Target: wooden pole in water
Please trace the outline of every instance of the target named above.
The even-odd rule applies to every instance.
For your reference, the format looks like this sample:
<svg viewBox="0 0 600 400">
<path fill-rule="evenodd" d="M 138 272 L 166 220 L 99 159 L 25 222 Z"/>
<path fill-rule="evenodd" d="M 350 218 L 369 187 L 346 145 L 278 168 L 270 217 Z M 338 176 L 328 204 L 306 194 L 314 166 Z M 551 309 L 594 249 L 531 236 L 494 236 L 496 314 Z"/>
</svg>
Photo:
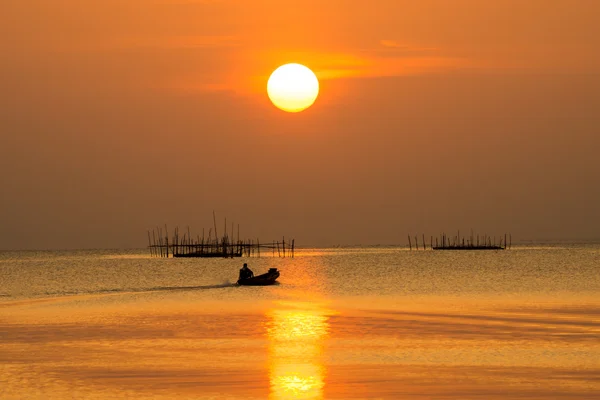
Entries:
<svg viewBox="0 0 600 400">
<path fill-rule="evenodd" d="M 155 243 L 155 254 L 158 258 L 160 251 L 160 238 L 158 234 L 158 229 L 156 230 Z M 154 231 L 153 234 L 154 236 Z"/>
<path fill-rule="evenodd" d="M 412 250 L 411 238 L 409 234 L 408 236 L 409 246 L 409 250 Z"/>
<path fill-rule="evenodd" d="M 295 243 L 295 239 L 292 239 L 292 258 L 294 258 L 294 253 Z"/>
<path fill-rule="evenodd" d="M 161 257 L 164 257 L 164 250 L 163 248 L 164 244 L 164 240 L 162 234 L 162 230 L 161 228 L 157 228 L 157 232 L 159 240 L 161 255 Z"/>
<path fill-rule="evenodd" d="M 423 250 L 426 250 L 426 243 L 424 234 L 422 234 L 423 244 Z"/>
<path fill-rule="evenodd" d="M 188 246 L 188 254 L 192 252 L 192 239 L 190 231 L 190 228 L 188 224 L 187 228 L 188 240 L 189 241 Z"/>
<path fill-rule="evenodd" d="M 154 252 L 154 256 L 157 256 L 156 241 L 155 231 L 153 227 L 152 237 L 153 235 L 153 244 Z"/>
<path fill-rule="evenodd" d="M 148 245 L 151 255 L 152 258 L 152 248 L 151 246 L 150 233 L 148 229 L 148 239 L 149 247 Z"/>
<path fill-rule="evenodd" d="M 160 257 L 163 257 L 163 252 L 162 243 L 163 245 L 162 237 L 162 233 L 160 229 L 160 228 L 157 227 L 157 239 L 160 253 Z"/>
<path fill-rule="evenodd" d="M 419 249 L 418 242 L 418 237 L 416 234 L 415 239 L 415 245 L 417 251 Z"/>
<path fill-rule="evenodd" d="M 229 242 L 231 257 L 233 258 L 235 250 L 234 247 L 235 236 L 234 229 L 234 224 L 232 221 L 231 235 L 231 239 L 230 237 Z"/>
<path fill-rule="evenodd" d="M 168 231 L 166 223 L 165 226 L 165 238 L 166 254 L 166 258 L 170 257 L 169 256 L 169 246 Z"/>
<path fill-rule="evenodd" d="M 154 229 L 153 228 L 152 235 L 152 240 L 154 257 L 158 257 L 158 252 L 159 250 L 157 246 L 156 234 Z"/>
<path fill-rule="evenodd" d="M 162 231 L 160 227 L 157 228 L 158 233 L 160 249 L 161 257 L 164 257 L 163 246 L 163 244 Z"/>
<path fill-rule="evenodd" d="M 162 243 L 160 231 L 160 228 L 157 227 L 156 230 L 156 236 L 157 240 L 158 250 L 160 257 L 162 257 Z"/>
<path fill-rule="evenodd" d="M 213 219 L 215 234 L 216 241 L 218 244 L 218 236 L 216 222 L 216 218 L 214 210 L 213 211 Z"/>
<path fill-rule="evenodd" d="M 172 242 L 173 248 L 173 254 L 174 256 L 179 254 L 179 236 L 178 234 L 179 228 L 177 225 L 174 229 L 173 238 L 173 244 Z"/>
</svg>

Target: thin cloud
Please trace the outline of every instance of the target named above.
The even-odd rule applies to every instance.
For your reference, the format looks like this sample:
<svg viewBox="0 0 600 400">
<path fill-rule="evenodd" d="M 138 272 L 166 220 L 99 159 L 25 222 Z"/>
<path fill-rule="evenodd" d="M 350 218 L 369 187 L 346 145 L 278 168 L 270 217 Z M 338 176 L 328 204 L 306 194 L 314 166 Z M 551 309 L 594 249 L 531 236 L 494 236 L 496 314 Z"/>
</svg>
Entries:
<svg viewBox="0 0 600 400">
<path fill-rule="evenodd" d="M 405 49 L 409 48 L 409 46 L 402 44 L 399 43 L 393 40 L 381 40 L 380 43 L 380 45 L 384 47 L 391 48 Z"/>
<path fill-rule="evenodd" d="M 411 45 L 403 43 L 393 40 L 380 40 L 379 44 L 380 45 L 372 49 L 368 49 L 365 51 L 382 52 L 405 53 L 409 53 L 413 54 L 418 53 L 426 53 L 437 52 L 441 50 L 439 47 L 429 46 L 419 46 Z"/>
<path fill-rule="evenodd" d="M 125 37 L 117 39 L 113 44 L 117 47 L 128 48 L 143 47 L 169 49 L 191 49 L 235 47 L 242 45 L 239 37 L 231 35 L 217 36 L 204 35 L 202 36 L 176 36 L 154 37 Z"/>
<path fill-rule="evenodd" d="M 453 56 L 438 55 L 436 48 L 417 47 L 399 44 L 395 42 L 388 41 L 387 46 L 393 51 L 381 51 L 384 49 L 375 49 L 371 51 L 358 50 L 353 54 L 333 58 L 329 55 L 324 56 L 317 72 L 318 78 L 329 79 L 355 77 L 400 76 L 411 75 L 419 75 L 449 72 L 467 68 L 471 69 L 481 67 L 475 60 Z M 319 59 L 318 55 L 314 57 Z"/>
<path fill-rule="evenodd" d="M 201 92 L 215 93 L 226 92 L 235 93 L 234 87 L 223 82 L 205 82 L 201 80 L 190 77 L 188 78 L 177 78 L 166 80 L 160 84 L 154 86 L 155 89 L 179 93 L 189 93 L 191 94 Z"/>
<path fill-rule="evenodd" d="M 160 87 L 169 91 L 193 93 L 198 92 L 232 92 L 246 94 L 263 92 L 270 73 L 276 66 L 291 62 L 298 62 L 306 65 L 314 71 L 320 80 L 331 80 L 347 78 L 362 78 L 436 74 L 448 73 L 463 69 L 485 68 L 484 64 L 479 66 L 474 60 L 452 56 L 444 56 L 432 51 L 414 52 L 407 53 L 406 49 L 412 49 L 416 47 L 395 44 L 393 48 L 403 50 L 390 54 L 383 54 L 379 52 L 366 52 L 359 49 L 348 49 L 342 52 L 310 51 L 280 51 L 259 49 L 248 46 L 242 46 L 232 51 L 230 55 L 231 59 L 221 69 L 201 72 L 196 75 L 172 76 L 162 80 Z M 158 45 L 176 47 L 192 47 L 202 45 L 201 47 L 233 46 L 238 43 L 235 37 L 225 37 L 203 41 L 172 40 Z"/>
<path fill-rule="evenodd" d="M 204 4 L 217 3 L 222 1 L 224 0 L 154 0 L 154 4 L 178 5 L 197 4 Z"/>
</svg>

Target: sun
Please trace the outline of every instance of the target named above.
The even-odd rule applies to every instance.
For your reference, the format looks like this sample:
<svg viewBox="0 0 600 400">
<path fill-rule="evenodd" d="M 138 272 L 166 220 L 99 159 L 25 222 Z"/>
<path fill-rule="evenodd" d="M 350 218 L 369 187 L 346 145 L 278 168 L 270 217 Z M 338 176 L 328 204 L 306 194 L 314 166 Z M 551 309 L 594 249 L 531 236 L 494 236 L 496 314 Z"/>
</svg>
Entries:
<svg viewBox="0 0 600 400">
<path fill-rule="evenodd" d="M 315 74 L 307 67 L 300 64 L 293 63 L 283 65 L 276 69 L 271 75 L 268 81 L 267 88 L 268 95 L 273 104 L 280 109 L 289 112 L 299 112 L 304 110 L 311 106 L 315 101 L 319 92 L 319 83 Z"/>
</svg>

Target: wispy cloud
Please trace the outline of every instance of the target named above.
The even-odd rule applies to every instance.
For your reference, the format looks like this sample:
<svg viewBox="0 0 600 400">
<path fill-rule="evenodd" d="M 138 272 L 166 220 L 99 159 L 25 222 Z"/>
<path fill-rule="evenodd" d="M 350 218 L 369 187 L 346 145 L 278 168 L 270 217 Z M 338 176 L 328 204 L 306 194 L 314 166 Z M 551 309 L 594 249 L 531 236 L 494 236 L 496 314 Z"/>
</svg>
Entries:
<svg viewBox="0 0 600 400">
<path fill-rule="evenodd" d="M 330 80 L 346 78 L 362 78 L 404 76 L 447 73 L 463 69 L 477 68 L 476 61 L 464 58 L 440 55 L 433 50 L 423 50 L 419 53 L 408 53 L 400 51 L 396 54 L 382 54 L 378 51 L 348 50 L 344 52 L 288 52 L 268 51 L 243 47 L 241 51 L 232 53 L 232 62 L 224 65 L 222 70 L 213 72 L 209 75 L 202 74 L 174 77 L 164 84 L 164 88 L 180 92 L 212 92 L 229 91 L 239 93 L 259 93 L 263 92 L 270 73 L 279 65 L 291 62 L 303 63 L 315 72 L 319 80 Z"/>
<path fill-rule="evenodd" d="M 193 4 L 206 4 L 222 2 L 224 0 L 154 0 L 154 4 L 180 5 Z"/>
<path fill-rule="evenodd" d="M 409 44 L 393 40 L 386 39 L 381 41 L 372 47 L 360 49 L 361 53 L 373 55 L 380 57 L 407 57 L 424 56 L 428 57 L 441 52 L 441 48 L 433 46 L 426 46 Z"/>
<path fill-rule="evenodd" d="M 431 47 L 415 46 L 402 43 L 394 40 L 384 39 L 385 40 L 380 40 L 379 45 L 380 43 L 380 48 L 374 50 L 380 50 L 393 49 L 399 51 L 413 51 L 428 52 L 440 50 L 438 47 Z"/>
<path fill-rule="evenodd" d="M 231 35 L 217 36 L 203 35 L 205 36 L 172 36 L 150 37 L 135 36 L 123 37 L 115 39 L 110 42 L 114 47 L 129 48 L 142 47 L 167 49 L 210 48 L 235 47 L 242 45 L 239 37 Z"/>
<path fill-rule="evenodd" d="M 225 81 L 217 82 L 205 80 L 195 77 L 179 77 L 177 78 L 167 79 L 151 86 L 159 90 L 165 90 L 170 92 L 183 93 L 196 93 L 201 92 L 208 93 L 227 92 L 234 93 L 236 88 L 230 84 L 226 83 Z"/>
<path fill-rule="evenodd" d="M 463 68 L 474 68 L 478 63 L 474 60 L 446 54 L 439 47 L 407 44 L 398 41 L 385 39 L 368 48 L 362 48 L 354 50 L 350 49 L 347 54 L 337 57 L 328 54 L 323 56 L 316 55 L 315 58 L 321 60 L 320 71 L 320 78 L 329 79 L 352 77 L 398 76 L 409 75 L 418 75 L 453 71 Z"/>
</svg>

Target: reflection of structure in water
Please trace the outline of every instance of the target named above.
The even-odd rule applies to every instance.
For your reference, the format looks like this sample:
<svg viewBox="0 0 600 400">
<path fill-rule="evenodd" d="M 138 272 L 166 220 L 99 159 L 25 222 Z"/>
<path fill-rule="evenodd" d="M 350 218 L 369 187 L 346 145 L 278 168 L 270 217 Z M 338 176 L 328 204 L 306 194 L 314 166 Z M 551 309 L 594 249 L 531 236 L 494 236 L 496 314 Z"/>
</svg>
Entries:
<svg viewBox="0 0 600 400">
<path fill-rule="evenodd" d="M 270 321 L 267 331 L 269 342 L 270 374 L 271 388 L 270 399 L 322 399 L 326 369 L 323 363 L 322 356 L 323 342 L 328 332 L 328 316 L 323 310 L 303 309 L 287 309 L 283 310 L 274 310 L 269 313 Z"/>
</svg>

